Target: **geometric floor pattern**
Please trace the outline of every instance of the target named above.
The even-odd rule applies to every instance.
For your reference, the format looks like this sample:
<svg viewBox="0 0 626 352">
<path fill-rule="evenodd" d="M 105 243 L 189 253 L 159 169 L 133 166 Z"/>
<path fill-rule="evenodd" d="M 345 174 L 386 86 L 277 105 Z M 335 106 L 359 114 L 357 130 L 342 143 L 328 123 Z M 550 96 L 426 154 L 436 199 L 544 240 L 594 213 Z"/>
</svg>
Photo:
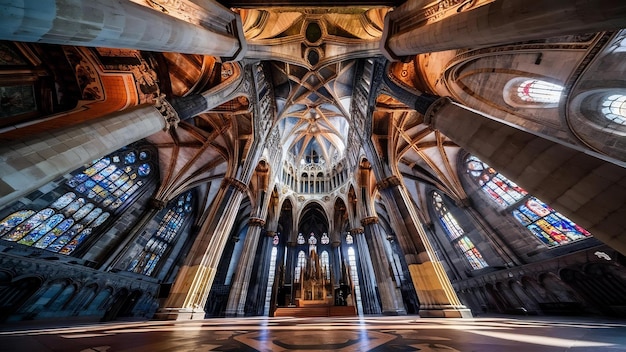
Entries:
<svg viewBox="0 0 626 352">
<path fill-rule="evenodd" d="M 0 351 L 13 351 L 46 352 L 50 351 L 103 352 L 146 352 L 271 351 L 289 351 L 310 352 L 314 351 L 375 352 L 411 351 L 434 352 L 502 352 L 535 351 L 547 352 L 566 351 L 613 352 L 626 350 L 626 321 L 611 320 L 544 317 L 449 319 L 436 318 L 370 316 L 361 318 L 248 318 L 210 319 L 195 321 L 166 321 L 120 322 L 65 326 L 29 327 L 8 324 L 0 325 Z"/>
</svg>

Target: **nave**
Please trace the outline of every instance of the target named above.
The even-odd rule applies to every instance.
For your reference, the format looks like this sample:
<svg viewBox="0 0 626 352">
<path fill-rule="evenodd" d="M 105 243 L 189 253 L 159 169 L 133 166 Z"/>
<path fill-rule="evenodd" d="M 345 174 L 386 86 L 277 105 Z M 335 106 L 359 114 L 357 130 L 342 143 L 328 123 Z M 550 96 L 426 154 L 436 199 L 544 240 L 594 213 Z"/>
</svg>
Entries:
<svg viewBox="0 0 626 352">
<path fill-rule="evenodd" d="M 243 352 L 262 351 L 371 351 L 375 352 L 392 351 L 463 351 L 500 352 L 535 351 L 550 352 L 573 351 L 626 351 L 626 321 L 585 318 L 502 317 L 498 316 L 463 319 L 420 318 L 416 316 L 391 317 L 387 316 L 372 316 L 365 318 L 262 318 L 208 319 L 197 321 L 157 321 L 123 322 L 49 327 L 5 326 L 0 333 L 0 351 L 31 351 L 35 352 L 66 351 L 94 352 L 239 351 Z"/>
</svg>

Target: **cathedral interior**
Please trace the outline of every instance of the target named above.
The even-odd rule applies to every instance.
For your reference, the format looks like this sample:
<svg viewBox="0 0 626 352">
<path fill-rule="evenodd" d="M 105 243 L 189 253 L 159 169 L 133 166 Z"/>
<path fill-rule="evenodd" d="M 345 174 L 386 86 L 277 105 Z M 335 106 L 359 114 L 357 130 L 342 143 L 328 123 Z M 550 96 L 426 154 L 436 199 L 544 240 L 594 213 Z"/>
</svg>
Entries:
<svg viewBox="0 0 626 352">
<path fill-rule="evenodd" d="M 0 23 L 0 324 L 55 321 L 104 322 L 127 320 L 183 321 L 212 318 L 412 316 L 426 318 L 469 318 L 489 315 L 626 317 L 626 35 L 626 3 L 619 1 L 424 0 L 366 1 L 234 1 L 197 0 L 1 1 Z"/>
</svg>

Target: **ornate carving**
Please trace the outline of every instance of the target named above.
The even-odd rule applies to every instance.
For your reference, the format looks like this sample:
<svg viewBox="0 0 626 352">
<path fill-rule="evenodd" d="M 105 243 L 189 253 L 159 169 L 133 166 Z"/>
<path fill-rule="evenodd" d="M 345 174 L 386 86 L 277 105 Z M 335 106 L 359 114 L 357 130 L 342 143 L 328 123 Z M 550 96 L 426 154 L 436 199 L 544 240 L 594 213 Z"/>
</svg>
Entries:
<svg viewBox="0 0 626 352">
<path fill-rule="evenodd" d="M 239 180 L 234 178 L 226 177 L 228 178 L 224 178 L 223 183 L 223 184 L 228 186 L 232 186 L 238 191 L 242 193 L 246 193 L 248 188 L 246 184 Z"/>
<path fill-rule="evenodd" d="M 249 226 L 251 227 L 255 226 L 257 227 L 261 227 L 265 225 L 265 220 L 261 218 L 255 217 L 250 217 L 248 223 Z"/>
<path fill-rule="evenodd" d="M 266 237 L 274 237 L 277 233 L 276 231 L 266 231 Z"/>
<path fill-rule="evenodd" d="M 164 118 L 165 122 L 164 132 L 172 128 L 176 128 L 180 122 L 180 119 L 178 114 L 173 107 L 165 98 L 165 94 L 160 94 L 155 100 L 154 106 L 161 114 Z"/>
<path fill-rule="evenodd" d="M 396 176 L 391 176 L 387 178 L 380 181 L 376 184 L 376 187 L 381 191 L 392 187 L 399 186 L 401 183 L 400 179 Z"/>
<path fill-rule="evenodd" d="M 361 224 L 362 226 L 366 226 L 378 223 L 379 221 L 378 217 L 376 216 L 370 216 L 362 219 L 361 220 Z"/>
<path fill-rule="evenodd" d="M 364 232 L 364 228 L 362 227 L 356 227 L 358 228 L 354 228 L 350 230 L 349 229 L 350 234 L 354 235 L 359 234 L 363 234 Z"/>
</svg>

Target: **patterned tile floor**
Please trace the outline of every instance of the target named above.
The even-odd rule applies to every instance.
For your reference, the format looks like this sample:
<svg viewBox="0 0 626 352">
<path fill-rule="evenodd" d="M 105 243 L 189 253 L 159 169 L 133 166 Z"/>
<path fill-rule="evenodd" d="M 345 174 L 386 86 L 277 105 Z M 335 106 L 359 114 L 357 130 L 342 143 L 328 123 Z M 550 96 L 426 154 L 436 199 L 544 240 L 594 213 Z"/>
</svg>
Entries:
<svg viewBox="0 0 626 352">
<path fill-rule="evenodd" d="M 77 325 L 69 327 L 26 328 L 8 324 L 0 325 L 0 351 L 47 351 L 106 352 L 131 351 L 135 352 L 188 351 L 367 351 L 381 352 L 392 351 L 452 351 L 501 352 L 534 351 L 550 352 L 557 351 L 626 351 L 626 321 L 591 319 L 534 317 L 510 318 L 439 319 L 406 316 L 402 317 L 328 318 L 257 318 L 211 319 L 179 322 L 167 321 L 125 322 Z"/>
</svg>

